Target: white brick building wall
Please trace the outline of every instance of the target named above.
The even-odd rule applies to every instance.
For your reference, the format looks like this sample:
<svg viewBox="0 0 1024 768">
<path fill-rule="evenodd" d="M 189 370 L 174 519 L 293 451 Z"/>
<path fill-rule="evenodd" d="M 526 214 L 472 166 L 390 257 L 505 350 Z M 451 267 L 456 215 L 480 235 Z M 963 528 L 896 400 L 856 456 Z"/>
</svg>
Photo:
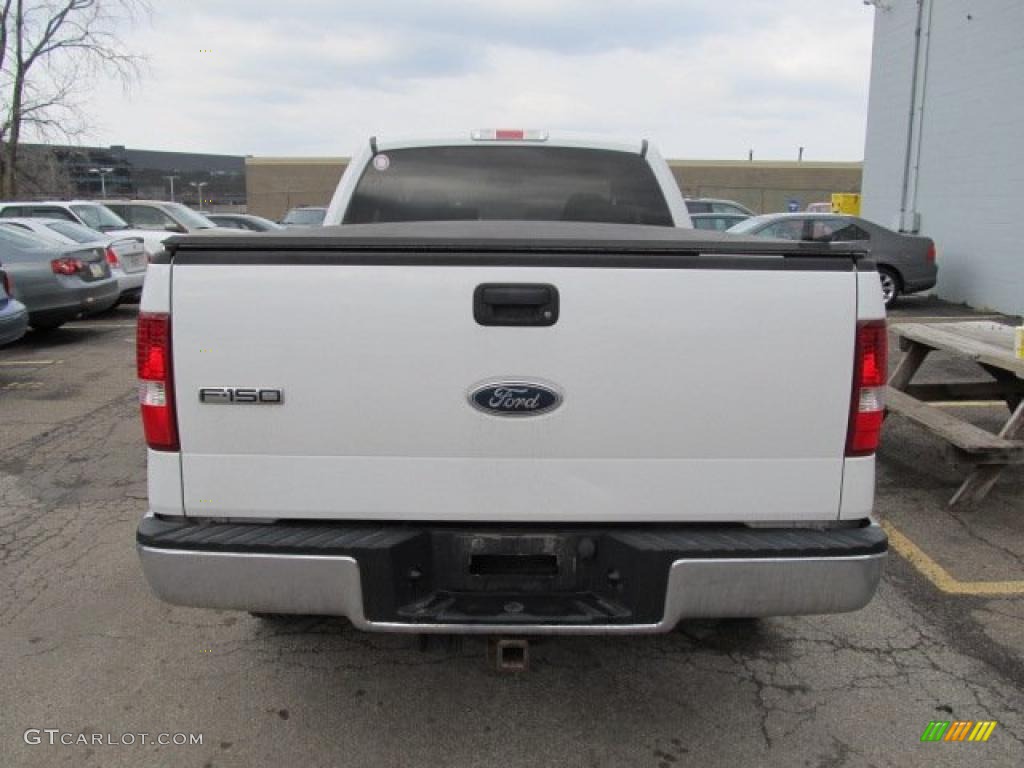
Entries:
<svg viewBox="0 0 1024 768">
<path fill-rule="evenodd" d="M 1024 313 L 1024 0 L 881 0 L 875 13 L 874 40 L 864 168 L 862 213 L 872 221 L 913 231 L 915 227 L 936 241 L 939 257 L 938 295 L 946 299 L 1017 314 Z M 921 20 L 914 127 L 908 150 L 916 28 Z"/>
</svg>

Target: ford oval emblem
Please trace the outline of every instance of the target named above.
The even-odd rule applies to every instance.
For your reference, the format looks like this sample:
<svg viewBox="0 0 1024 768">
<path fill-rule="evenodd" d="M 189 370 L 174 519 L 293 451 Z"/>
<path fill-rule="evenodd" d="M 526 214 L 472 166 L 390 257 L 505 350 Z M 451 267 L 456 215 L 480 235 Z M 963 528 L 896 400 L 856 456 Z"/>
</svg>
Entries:
<svg viewBox="0 0 1024 768">
<path fill-rule="evenodd" d="M 554 388 L 534 382 L 516 381 L 503 381 L 483 384 L 473 388 L 469 395 L 470 404 L 479 410 L 492 415 L 517 417 L 537 415 L 555 410 L 562 402 L 562 395 Z"/>
</svg>

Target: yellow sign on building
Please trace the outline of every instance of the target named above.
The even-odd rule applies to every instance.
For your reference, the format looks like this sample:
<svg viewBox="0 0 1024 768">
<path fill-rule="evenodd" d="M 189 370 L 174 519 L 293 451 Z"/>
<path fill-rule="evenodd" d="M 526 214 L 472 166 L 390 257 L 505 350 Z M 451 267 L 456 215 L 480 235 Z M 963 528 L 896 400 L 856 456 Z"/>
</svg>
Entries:
<svg viewBox="0 0 1024 768">
<path fill-rule="evenodd" d="M 861 195 L 857 193 L 833 193 L 831 196 L 831 208 L 833 213 L 858 216 L 861 208 Z"/>
</svg>

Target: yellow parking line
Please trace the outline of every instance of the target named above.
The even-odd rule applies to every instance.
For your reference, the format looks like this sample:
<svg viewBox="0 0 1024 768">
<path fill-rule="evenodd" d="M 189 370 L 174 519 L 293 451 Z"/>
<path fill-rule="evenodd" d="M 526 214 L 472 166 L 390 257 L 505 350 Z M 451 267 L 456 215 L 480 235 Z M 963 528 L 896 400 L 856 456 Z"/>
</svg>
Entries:
<svg viewBox="0 0 1024 768">
<path fill-rule="evenodd" d="M 952 408 L 957 407 L 993 407 L 1006 408 L 1006 402 L 993 400 L 991 401 L 959 401 L 935 402 L 929 403 L 934 406 Z"/>
<path fill-rule="evenodd" d="M 934 324 L 949 323 L 967 321 L 1001 321 L 1005 320 L 1006 316 L 995 314 L 976 314 L 978 315 L 952 316 L 931 316 L 917 317 L 910 315 L 889 316 L 888 321 L 890 325 L 896 324 L 917 323 L 929 323 Z"/>
<path fill-rule="evenodd" d="M 21 361 L 0 361 L 0 366 L 32 366 L 51 365 L 61 361 L 51 360 L 23 360 Z"/>
<path fill-rule="evenodd" d="M 958 580 L 891 524 L 883 521 L 881 525 L 888 535 L 890 547 L 911 563 L 915 569 L 940 590 L 948 594 L 982 596 L 986 595 L 1003 596 L 1024 595 L 1024 581 L 989 581 L 971 582 Z"/>
</svg>

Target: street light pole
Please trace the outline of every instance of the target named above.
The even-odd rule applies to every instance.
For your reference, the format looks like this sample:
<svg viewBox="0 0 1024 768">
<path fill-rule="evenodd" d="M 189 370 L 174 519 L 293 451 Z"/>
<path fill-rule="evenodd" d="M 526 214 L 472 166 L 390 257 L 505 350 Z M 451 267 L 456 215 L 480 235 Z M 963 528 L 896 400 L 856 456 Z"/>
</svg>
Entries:
<svg viewBox="0 0 1024 768">
<path fill-rule="evenodd" d="M 162 177 L 169 181 L 170 185 L 170 201 L 173 202 L 175 201 L 174 192 L 174 181 L 180 177 L 173 175 L 168 176 Z"/>
<path fill-rule="evenodd" d="M 105 183 L 105 177 L 114 171 L 114 168 L 109 167 L 97 168 L 93 168 L 89 169 L 89 173 L 99 175 L 101 182 L 101 193 L 104 200 L 107 197 Z"/>
<path fill-rule="evenodd" d="M 202 191 L 203 187 L 207 186 L 208 182 L 189 182 L 191 186 L 197 189 L 199 200 L 199 211 L 202 212 L 203 210 L 203 206 Z"/>
</svg>

